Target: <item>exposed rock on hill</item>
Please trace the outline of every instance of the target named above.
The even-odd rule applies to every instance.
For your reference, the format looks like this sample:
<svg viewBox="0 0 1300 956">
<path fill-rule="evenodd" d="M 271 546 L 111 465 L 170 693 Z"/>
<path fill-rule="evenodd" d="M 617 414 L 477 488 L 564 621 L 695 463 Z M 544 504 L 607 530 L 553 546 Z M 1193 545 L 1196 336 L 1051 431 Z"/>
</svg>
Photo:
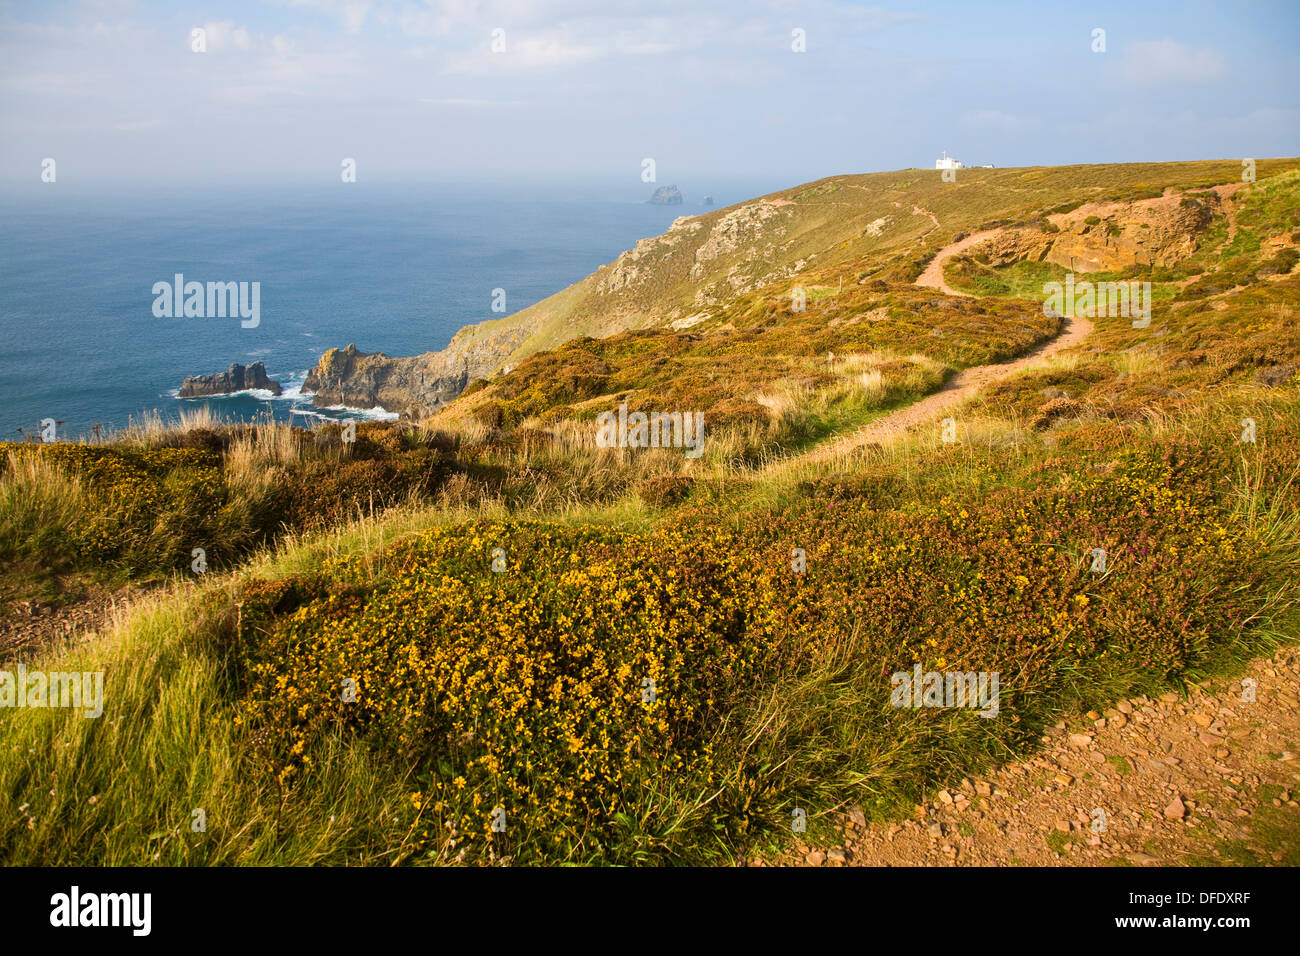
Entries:
<svg viewBox="0 0 1300 956">
<path fill-rule="evenodd" d="M 188 376 L 184 380 L 178 394 L 179 398 L 190 398 L 233 393 L 253 389 L 266 390 L 275 395 L 281 395 L 282 389 L 279 383 L 269 379 L 263 363 L 259 361 L 247 365 L 233 364 L 224 372 L 207 375 Z"/>
<path fill-rule="evenodd" d="M 1189 196 L 1170 195 L 1155 199 L 1118 203 L 1088 203 L 1068 213 L 1049 215 L 1047 231 L 1034 227 L 1009 228 L 971 250 L 985 264 L 996 269 L 1024 260 L 1048 262 L 1079 273 L 1118 270 L 1135 265 L 1167 266 L 1186 258 L 1197 250 L 1203 232 L 1223 206 L 1217 192 L 1211 191 Z"/>
</svg>

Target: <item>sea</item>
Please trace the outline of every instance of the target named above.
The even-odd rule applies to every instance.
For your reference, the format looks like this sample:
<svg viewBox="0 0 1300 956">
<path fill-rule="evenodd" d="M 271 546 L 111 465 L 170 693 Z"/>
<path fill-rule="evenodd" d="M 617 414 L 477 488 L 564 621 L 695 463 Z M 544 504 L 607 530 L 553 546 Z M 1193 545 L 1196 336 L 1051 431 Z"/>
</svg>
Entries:
<svg viewBox="0 0 1300 956">
<path fill-rule="evenodd" d="M 303 389 L 305 375 L 325 350 L 354 343 L 361 351 L 401 356 L 442 349 L 464 325 L 512 314 L 587 276 L 645 237 L 661 234 L 679 216 L 705 212 L 699 191 L 678 206 L 646 204 L 647 190 L 628 190 L 626 195 L 584 196 L 582 190 L 465 188 L 442 186 L 369 187 L 357 183 L 326 189 L 288 184 L 194 189 L 90 188 L 58 182 L 0 194 L 0 440 L 20 440 L 38 433 L 43 421 L 55 420 L 58 440 L 74 440 L 121 428 L 152 414 L 176 421 L 182 409 L 208 405 L 223 419 L 290 421 L 306 427 L 321 419 L 377 419 L 397 417 L 385 409 L 317 408 Z M 190 281 L 260 283 L 257 327 L 239 317 L 158 317 L 154 286 L 178 275 Z M 263 390 L 184 401 L 176 396 L 183 378 L 261 360 L 284 391 L 278 398 Z M 762 194 L 740 187 L 714 191 L 714 208 Z"/>
</svg>

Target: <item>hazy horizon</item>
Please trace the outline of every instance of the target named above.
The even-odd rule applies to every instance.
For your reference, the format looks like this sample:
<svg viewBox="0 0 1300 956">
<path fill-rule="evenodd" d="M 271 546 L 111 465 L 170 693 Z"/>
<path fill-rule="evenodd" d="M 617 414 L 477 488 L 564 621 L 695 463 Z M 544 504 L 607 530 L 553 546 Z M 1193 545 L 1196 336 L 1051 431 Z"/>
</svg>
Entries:
<svg viewBox="0 0 1300 956">
<path fill-rule="evenodd" d="M 1260 2 L 1229 10 L 1208 3 L 1092 4 L 1085 10 L 1044 9 L 1026 2 L 989 9 L 948 2 L 870 6 L 844 0 L 688 3 L 487 0 L 423 3 L 404 0 L 248 0 L 223 5 L 220 15 L 200 5 L 109 0 L 0 4 L 0 184 L 41 183 L 42 162 L 55 159 L 59 184 L 201 188 L 265 184 L 338 184 L 343 160 L 356 160 L 356 183 L 588 188 L 609 195 L 648 195 L 655 185 L 677 184 L 700 199 L 713 182 L 779 188 L 838 174 L 932 167 L 943 150 L 965 162 L 1010 167 L 1285 156 L 1300 154 L 1300 110 L 1295 91 L 1300 11 L 1288 3 Z M 654 183 L 642 181 L 645 159 L 655 160 Z"/>
</svg>

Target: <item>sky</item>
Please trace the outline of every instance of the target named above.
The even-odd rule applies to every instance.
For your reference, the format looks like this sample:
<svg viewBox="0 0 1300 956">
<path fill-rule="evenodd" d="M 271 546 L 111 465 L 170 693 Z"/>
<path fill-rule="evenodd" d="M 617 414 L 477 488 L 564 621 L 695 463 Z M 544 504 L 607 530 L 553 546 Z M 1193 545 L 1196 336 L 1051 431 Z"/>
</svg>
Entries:
<svg viewBox="0 0 1300 956">
<path fill-rule="evenodd" d="M 447 183 L 643 189 L 644 160 L 654 160 L 655 183 L 760 182 L 774 189 L 837 174 L 928 166 L 944 151 L 967 163 L 1013 166 L 1300 155 L 1300 2 L 944 3 L 870 5 L 842 0 L 450 0 L 245 0 L 207 3 L 98 0 L 0 2 L 0 184 L 39 182 L 44 159 L 55 159 L 58 183 L 172 184 L 197 191 L 221 182 L 262 182 L 278 187 L 338 183 L 344 159 L 355 160 L 357 183 Z"/>
</svg>

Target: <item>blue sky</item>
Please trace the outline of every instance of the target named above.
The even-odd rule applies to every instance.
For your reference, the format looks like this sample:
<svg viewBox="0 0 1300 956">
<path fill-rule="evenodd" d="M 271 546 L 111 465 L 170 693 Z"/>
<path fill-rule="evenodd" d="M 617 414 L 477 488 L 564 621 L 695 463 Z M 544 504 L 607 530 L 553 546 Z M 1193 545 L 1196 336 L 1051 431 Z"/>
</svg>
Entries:
<svg viewBox="0 0 1300 956">
<path fill-rule="evenodd" d="M 1299 155 L 1300 3 L 926 3 L 871 5 L 840 0 L 659 0 L 653 3 L 622 0 L 275 0 L 201 4 L 78 0 L 71 2 L 0 2 L 0 182 L 37 180 L 43 157 L 56 158 L 60 182 L 172 183 L 196 189 L 221 181 L 327 185 L 337 181 L 342 158 L 355 158 L 362 183 L 592 184 L 593 188 L 641 187 L 641 161 L 653 157 L 659 182 L 762 182 L 774 188 L 840 173 L 929 165 L 944 149 L 966 162 L 1007 166 Z M 205 29 L 206 53 L 191 51 L 191 29 Z M 1092 52 L 1095 28 L 1105 29 L 1106 52 Z M 504 30 L 505 52 L 490 50 L 494 29 Z M 806 35 L 806 53 L 791 50 L 796 28 Z"/>
</svg>

